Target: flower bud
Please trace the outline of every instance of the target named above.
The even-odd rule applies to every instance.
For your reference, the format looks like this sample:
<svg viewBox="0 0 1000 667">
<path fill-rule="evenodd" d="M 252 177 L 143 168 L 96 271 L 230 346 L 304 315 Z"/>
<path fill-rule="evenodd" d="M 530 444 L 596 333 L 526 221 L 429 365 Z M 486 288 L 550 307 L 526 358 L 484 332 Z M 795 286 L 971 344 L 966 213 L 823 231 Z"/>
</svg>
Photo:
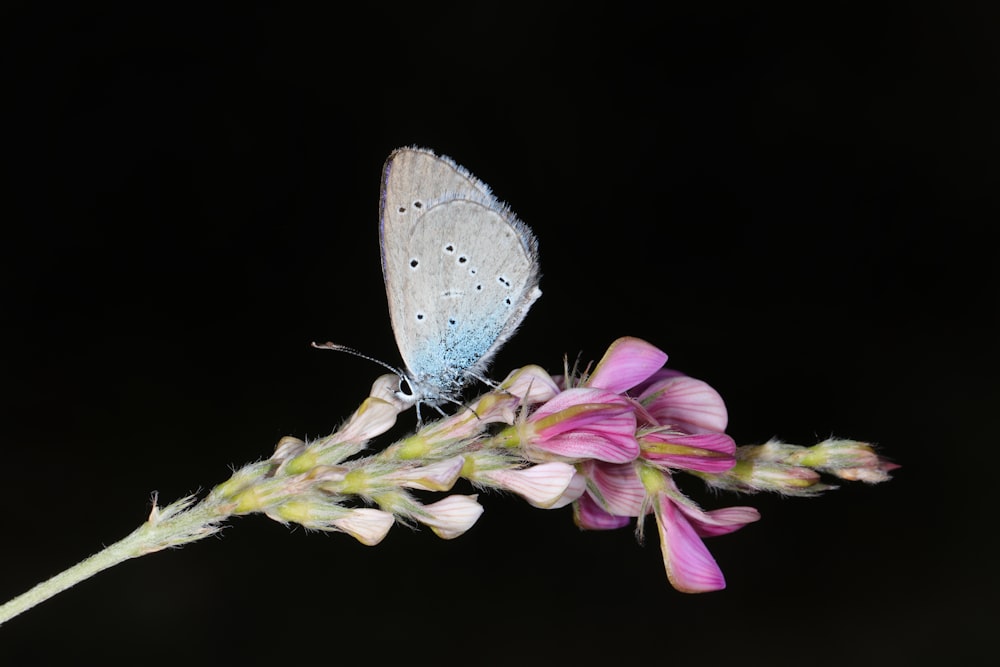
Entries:
<svg viewBox="0 0 1000 667">
<path fill-rule="evenodd" d="M 439 537 L 443 539 L 452 539 L 463 534 L 473 526 L 481 515 L 484 509 L 477 501 L 477 495 L 456 495 L 448 496 L 440 501 L 427 505 L 423 505 L 420 511 L 412 515 L 419 521 L 430 528 Z"/>
<path fill-rule="evenodd" d="M 878 456 L 871 445 L 853 440 L 830 439 L 806 449 L 801 457 L 800 465 L 805 465 L 849 481 L 862 481 L 868 483 L 880 483 L 890 479 L 889 472 L 900 467 Z"/>
<path fill-rule="evenodd" d="M 566 505 L 573 500 L 565 500 L 564 496 L 576 473 L 574 466 L 561 462 L 549 462 L 518 469 L 502 469 L 486 470 L 473 475 L 472 480 L 514 492 L 525 498 L 531 505 L 545 509 L 551 508 L 561 501 Z"/>
</svg>

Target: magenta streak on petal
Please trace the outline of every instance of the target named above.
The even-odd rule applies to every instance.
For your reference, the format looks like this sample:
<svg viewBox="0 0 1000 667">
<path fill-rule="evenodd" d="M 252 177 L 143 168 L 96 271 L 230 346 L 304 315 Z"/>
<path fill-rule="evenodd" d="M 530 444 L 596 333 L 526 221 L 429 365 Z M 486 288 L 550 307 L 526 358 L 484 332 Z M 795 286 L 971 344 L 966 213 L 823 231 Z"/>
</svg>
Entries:
<svg viewBox="0 0 1000 667">
<path fill-rule="evenodd" d="M 620 395 L 608 390 L 585 387 L 578 387 L 565 390 L 554 397 L 538 408 L 532 416 L 539 418 L 582 404 L 604 404 L 625 406 L 630 405 L 628 401 Z"/>
<path fill-rule="evenodd" d="M 564 414 L 555 413 L 559 418 L 538 426 L 539 435 L 544 439 L 570 432 L 582 430 L 605 431 L 631 435 L 635 433 L 636 421 L 631 405 L 623 404 L 603 404 L 591 403 L 568 407 L 562 411 Z M 528 423 L 537 424 L 551 415 L 534 413 Z"/>
<path fill-rule="evenodd" d="M 712 473 L 720 473 L 731 469 L 735 464 L 736 445 L 732 438 L 722 433 L 708 433 L 693 435 L 662 433 L 650 433 L 642 438 L 642 457 L 661 466 Z M 661 447 L 669 451 L 657 450 Z M 689 451 L 683 450 L 691 447 Z"/>
</svg>

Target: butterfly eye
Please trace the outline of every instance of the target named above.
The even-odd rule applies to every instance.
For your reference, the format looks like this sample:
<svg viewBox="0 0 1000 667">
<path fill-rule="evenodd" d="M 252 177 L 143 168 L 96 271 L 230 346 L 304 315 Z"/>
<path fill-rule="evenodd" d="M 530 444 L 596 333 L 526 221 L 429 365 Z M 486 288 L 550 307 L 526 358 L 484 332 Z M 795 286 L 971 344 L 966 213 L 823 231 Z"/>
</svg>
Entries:
<svg viewBox="0 0 1000 667">
<path fill-rule="evenodd" d="M 406 396 L 410 397 L 414 396 L 413 388 L 408 379 L 404 376 L 400 376 L 399 381 L 398 388 L 400 393 Z"/>
</svg>

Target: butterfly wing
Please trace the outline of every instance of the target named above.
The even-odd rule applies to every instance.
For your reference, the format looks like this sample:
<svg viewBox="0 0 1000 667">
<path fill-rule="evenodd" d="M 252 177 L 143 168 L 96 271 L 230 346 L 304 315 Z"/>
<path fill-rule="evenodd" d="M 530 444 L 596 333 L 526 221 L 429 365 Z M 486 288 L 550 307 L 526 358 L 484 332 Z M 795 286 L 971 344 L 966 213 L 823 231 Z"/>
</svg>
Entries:
<svg viewBox="0 0 1000 667">
<path fill-rule="evenodd" d="M 449 159 L 423 149 L 407 148 L 395 151 L 388 159 L 384 171 L 380 228 L 383 269 L 391 319 L 398 347 L 419 398 L 431 403 L 453 397 L 468 379 L 480 372 L 503 343 L 510 337 L 540 294 L 537 243 L 531 231 L 491 194 L 488 187 Z"/>
</svg>

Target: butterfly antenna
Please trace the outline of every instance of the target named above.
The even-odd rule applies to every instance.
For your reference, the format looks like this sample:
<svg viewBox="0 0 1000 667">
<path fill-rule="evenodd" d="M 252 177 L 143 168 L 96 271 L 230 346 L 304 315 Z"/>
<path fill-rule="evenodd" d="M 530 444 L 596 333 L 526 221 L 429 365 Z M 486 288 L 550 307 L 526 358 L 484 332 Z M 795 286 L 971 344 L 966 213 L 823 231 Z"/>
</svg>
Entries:
<svg viewBox="0 0 1000 667">
<path fill-rule="evenodd" d="M 397 368 L 390 365 L 378 359 L 365 354 L 353 348 L 331 342 L 321 343 L 312 342 L 311 346 L 318 349 L 326 349 L 348 353 L 355 356 L 375 363 L 387 369 L 402 378 L 406 378 L 406 374 Z"/>
</svg>

